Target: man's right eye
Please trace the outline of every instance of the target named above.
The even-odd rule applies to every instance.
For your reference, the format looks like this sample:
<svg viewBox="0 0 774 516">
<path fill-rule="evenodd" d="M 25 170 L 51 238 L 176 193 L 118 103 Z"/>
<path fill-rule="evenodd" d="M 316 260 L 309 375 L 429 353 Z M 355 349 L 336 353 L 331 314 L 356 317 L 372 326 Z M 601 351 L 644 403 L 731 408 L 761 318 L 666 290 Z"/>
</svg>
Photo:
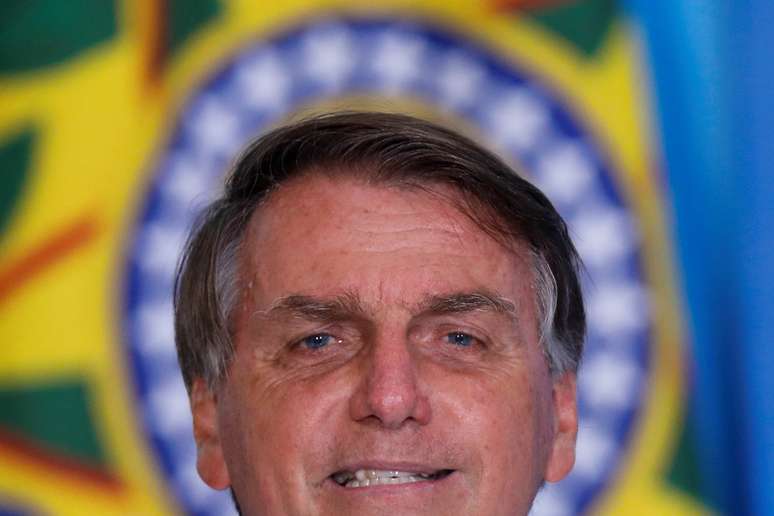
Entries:
<svg viewBox="0 0 774 516">
<path fill-rule="evenodd" d="M 329 334 L 323 333 L 308 336 L 302 339 L 301 342 L 306 348 L 311 349 L 317 349 L 321 348 L 330 344 L 335 340 L 333 336 Z"/>
<path fill-rule="evenodd" d="M 465 348 L 473 345 L 476 340 L 474 337 L 466 333 L 457 331 L 449 333 L 445 336 L 447 342 L 456 346 Z"/>
</svg>

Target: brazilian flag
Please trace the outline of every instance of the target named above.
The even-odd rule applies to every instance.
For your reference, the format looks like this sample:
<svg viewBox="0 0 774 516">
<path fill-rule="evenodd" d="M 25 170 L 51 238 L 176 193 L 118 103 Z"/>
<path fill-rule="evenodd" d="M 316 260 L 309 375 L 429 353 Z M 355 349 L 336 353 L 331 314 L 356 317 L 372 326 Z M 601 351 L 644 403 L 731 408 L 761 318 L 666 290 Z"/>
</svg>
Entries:
<svg viewBox="0 0 774 516">
<path fill-rule="evenodd" d="M 588 351 L 579 379 L 581 418 L 577 464 L 570 477 L 541 491 L 532 514 L 706 514 L 692 431 L 686 416 L 691 362 L 671 244 L 661 159 L 653 134 L 653 102 L 640 27 L 615 0 L 424 0 L 247 2 L 236 0 L 25 0 L 0 3 L 0 514 L 233 514 L 229 495 L 209 490 L 198 478 L 186 395 L 176 366 L 171 319 L 170 287 L 179 248 L 196 213 L 216 191 L 229 164 L 249 139 L 290 118 L 336 108 L 361 108 L 408 112 L 443 122 L 484 142 L 530 175 L 565 215 L 589 272 L 586 288 L 590 327 Z"/>
</svg>

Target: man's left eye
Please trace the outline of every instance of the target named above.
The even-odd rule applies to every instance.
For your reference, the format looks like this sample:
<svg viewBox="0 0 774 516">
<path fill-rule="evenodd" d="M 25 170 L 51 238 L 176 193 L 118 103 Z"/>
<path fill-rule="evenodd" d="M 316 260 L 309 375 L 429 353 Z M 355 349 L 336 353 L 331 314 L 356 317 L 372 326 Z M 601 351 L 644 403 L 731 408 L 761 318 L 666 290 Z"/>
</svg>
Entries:
<svg viewBox="0 0 774 516">
<path fill-rule="evenodd" d="M 475 337 L 463 332 L 452 332 L 445 335 L 446 342 L 454 345 L 460 347 L 470 347 L 475 341 Z"/>
<path fill-rule="evenodd" d="M 306 347 L 310 349 L 318 349 L 330 344 L 334 341 L 334 337 L 329 334 L 322 333 L 318 334 L 311 335 L 302 339 L 301 343 Z"/>
</svg>

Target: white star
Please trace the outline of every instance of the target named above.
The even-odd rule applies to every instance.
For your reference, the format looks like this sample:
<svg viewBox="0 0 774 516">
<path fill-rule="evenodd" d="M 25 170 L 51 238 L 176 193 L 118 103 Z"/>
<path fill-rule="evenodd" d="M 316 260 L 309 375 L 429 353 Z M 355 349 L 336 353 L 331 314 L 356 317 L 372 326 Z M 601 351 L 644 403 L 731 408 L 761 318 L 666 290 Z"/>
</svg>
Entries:
<svg viewBox="0 0 774 516">
<path fill-rule="evenodd" d="M 169 374 L 159 383 L 154 385 L 149 395 L 149 404 L 153 418 L 152 427 L 159 430 L 162 434 L 168 437 L 177 437 L 182 434 L 188 435 L 192 424 L 187 394 L 181 376 L 177 374 Z"/>
<path fill-rule="evenodd" d="M 303 45 L 304 60 L 303 65 L 307 74 L 330 88 L 337 88 L 347 80 L 356 62 L 356 50 L 352 43 L 351 37 L 346 27 L 330 26 L 324 29 L 315 31 L 305 38 Z"/>
<path fill-rule="evenodd" d="M 193 454 L 183 462 L 178 469 L 175 476 L 178 489 L 181 494 L 193 505 L 198 509 L 202 509 L 209 503 L 216 492 L 209 488 L 198 475 L 196 467 L 196 456 Z"/>
<path fill-rule="evenodd" d="M 639 284 L 631 282 L 612 282 L 605 284 L 599 284 L 589 292 L 587 299 L 587 311 L 590 329 L 606 337 L 613 339 L 625 337 L 627 333 L 641 330 L 648 324 L 649 312 L 649 303 L 647 294 Z"/>
<path fill-rule="evenodd" d="M 135 324 L 138 330 L 139 338 L 139 348 L 144 354 L 152 355 L 156 358 L 162 357 L 171 358 L 175 356 L 173 310 L 171 300 L 160 302 L 143 304 L 139 309 L 136 315 Z"/>
<path fill-rule="evenodd" d="M 380 87 L 384 90 L 390 92 L 397 92 L 408 83 L 420 76 L 423 64 L 422 59 L 425 49 L 425 43 L 414 37 L 397 33 L 386 33 L 381 39 L 374 53 L 373 68 L 381 82 Z"/>
<path fill-rule="evenodd" d="M 253 57 L 238 71 L 236 79 L 240 93 L 245 104 L 249 107 L 258 111 L 277 112 L 285 109 L 290 88 L 290 79 L 288 71 L 281 61 L 273 52 L 265 51 Z"/>
<path fill-rule="evenodd" d="M 552 201 L 562 204 L 566 204 L 576 201 L 586 193 L 593 182 L 594 176 L 594 170 L 584 147 L 577 142 L 566 140 L 553 146 L 540 156 L 535 167 L 536 179 L 539 187 Z"/>
<path fill-rule="evenodd" d="M 157 222 L 145 227 L 142 235 L 140 248 L 137 257 L 140 266 L 145 272 L 171 278 L 174 274 L 178 258 L 186 239 L 186 234 L 183 229 L 173 226 L 168 226 Z"/>
<path fill-rule="evenodd" d="M 634 226 L 624 211 L 597 205 L 579 210 L 569 221 L 571 232 L 575 237 L 575 242 L 580 255 L 588 267 L 603 268 L 611 267 L 614 262 L 623 258 L 632 251 L 637 240 Z"/>
<path fill-rule="evenodd" d="M 537 496 L 529 513 L 530 516 L 567 516 L 572 514 L 572 508 L 566 497 L 561 494 L 561 490 L 554 485 L 548 484 L 538 492 Z"/>
<path fill-rule="evenodd" d="M 239 121 L 235 114 L 230 110 L 226 106 L 222 101 L 211 96 L 203 100 L 195 111 L 193 116 L 189 121 L 189 127 L 199 149 L 212 156 L 224 156 L 230 158 L 235 155 L 242 142 L 239 133 Z"/>
<path fill-rule="evenodd" d="M 630 361 L 619 358 L 607 353 L 597 353 L 583 363 L 579 376 L 579 384 L 580 396 L 596 408 L 619 410 L 628 407 L 639 391 L 641 377 L 639 369 Z"/>
<path fill-rule="evenodd" d="M 501 100 L 490 103 L 490 108 L 486 116 L 487 123 L 493 136 L 500 146 L 507 147 L 513 147 L 522 152 L 526 152 L 532 149 L 546 133 L 549 121 L 549 114 L 536 96 L 525 88 L 521 87 L 509 91 Z"/>
<path fill-rule="evenodd" d="M 170 172 L 166 180 L 163 184 L 163 191 L 173 203 L 188 207 L 198 200 L 209 197 L 209 186 L 206 178 L 209 174 L 204 171 L 205 166 L 201 160 L 197 160 L 186 154 L 178 153 L 170 158 L 169 168 Z"/>
<path fill-rule="evenodd" d="M 438 87 L 441 92 L 441 100 L 453 107 L 468 105 L 478 98 L 481 92 L 481 87 L 485 77 L 485 73 L 482 67 L 472 58 L 462 52 L 455 51 L 447 55 L 436 78 Z"/>
<path fill-rule="evenodd" d="M 603 474 L 613 456 L 615 449 L 615 442 L 606 432 L 599 429 L 593 429 L 589 426 L 581 425 L 578 434 L 576 450 L 576 460 L 572 475 L 575 476 L 581 476 L 587 480 L 591 479 L 596 480 Z"/>
</svg>

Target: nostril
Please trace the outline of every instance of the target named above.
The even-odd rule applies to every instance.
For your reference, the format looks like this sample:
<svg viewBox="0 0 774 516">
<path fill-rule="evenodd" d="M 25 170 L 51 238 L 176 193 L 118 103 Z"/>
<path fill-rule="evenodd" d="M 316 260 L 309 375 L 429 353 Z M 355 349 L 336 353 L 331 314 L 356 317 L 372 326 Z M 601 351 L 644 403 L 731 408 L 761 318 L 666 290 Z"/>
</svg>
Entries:
<svg viewBox="0 0 774 516">
<path fill-rule="evenodd" d="M 400 428 L 408 419 L 424 424 L 429 418 L 429 403 L 420 389 L 413 357 L 405 341 L 384 338 L 373 344 L 362 372 L 362 376 L 356 390 L 351 399 L 350 410 L 353 419 L 365 423 L 375 422 L 387 428 Z"/>
<path fill-rule="evenodd" d="M 381 421 L 385 427 L 398 427 L 406 420 L 415 417 L 418 396 L 415 383 L 412 378 L 403 378 L 399 380 L 395 379 L 381 382 L 373 382 L 367 396 L 368 413 Z"/>
</svg>

